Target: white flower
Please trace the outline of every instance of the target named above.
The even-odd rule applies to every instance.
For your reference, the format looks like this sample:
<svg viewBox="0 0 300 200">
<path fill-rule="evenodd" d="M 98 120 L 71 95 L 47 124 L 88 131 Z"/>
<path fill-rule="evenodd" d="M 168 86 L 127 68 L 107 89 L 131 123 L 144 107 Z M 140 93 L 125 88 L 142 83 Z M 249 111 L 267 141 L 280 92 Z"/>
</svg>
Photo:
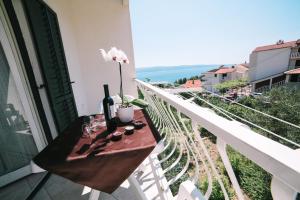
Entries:
<svg viewBox="0 0 300 200">
<path fill-rule="evenodd" d="M 117 47 L 113 47 L 106 53 L 107 52 L 103 49 L 99 49 L 103 57 L 106 62 L 111 61 L 116 61 L 116 62 L 129 64 L 129 61 L 126 55 L 123 51 L 116 48 Z"/>
</svg>

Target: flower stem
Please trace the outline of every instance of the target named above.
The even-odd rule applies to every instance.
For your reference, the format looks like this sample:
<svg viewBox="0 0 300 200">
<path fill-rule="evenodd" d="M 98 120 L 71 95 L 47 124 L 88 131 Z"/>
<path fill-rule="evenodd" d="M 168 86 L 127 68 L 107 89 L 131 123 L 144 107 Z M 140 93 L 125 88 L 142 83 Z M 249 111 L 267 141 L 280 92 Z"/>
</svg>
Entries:
<svg viewBox="0 0 300 200">
<path fill-rule="evenodd" d="M 122 105 L 124 105 L 123 91 L 122 80 L 122 73 L 121 64 L 119 61 L 119 65 L 120 79 L 120 94 L 122 102 Z"/>
</svg>

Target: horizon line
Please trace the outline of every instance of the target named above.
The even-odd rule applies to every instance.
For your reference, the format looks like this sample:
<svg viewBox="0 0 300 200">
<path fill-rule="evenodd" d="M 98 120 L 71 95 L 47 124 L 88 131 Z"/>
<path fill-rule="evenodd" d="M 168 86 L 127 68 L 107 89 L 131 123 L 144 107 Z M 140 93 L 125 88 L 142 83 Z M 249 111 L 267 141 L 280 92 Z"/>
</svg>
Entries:
<svg viewBox="0 0 300 200">
<path fill-rule="evenodd" d="M 173 67 L 177 66 L 175 67 L 180 66 L 198 66 L 196 65 L 203 66 L 212 66 L 214 65 L 218 66 L 225 65 L 223 66 L 232 65 L 234 64 L 189 64 L 185 65 L 179 64 L 181 65 L 165 65 L 149 66 L 140 66 L 135 68 L 145 68 L 160 67 Z"/>
</svg>

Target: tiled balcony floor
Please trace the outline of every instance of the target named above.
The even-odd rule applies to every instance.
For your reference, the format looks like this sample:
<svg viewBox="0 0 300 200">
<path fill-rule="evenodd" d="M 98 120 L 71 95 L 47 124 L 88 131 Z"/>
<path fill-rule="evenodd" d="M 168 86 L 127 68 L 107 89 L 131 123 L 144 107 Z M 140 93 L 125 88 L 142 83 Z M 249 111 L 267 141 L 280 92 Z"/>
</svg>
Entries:
<svg viewBox="0 0 300 200">
<path fill-rule="evenodd" d="M 17 200 L 24 199 L 29 195 L 31 191 L 34 187 L 41 179 L 45 174 L 46 173 L 41 173 L 37 174 L 34 174 L 21 179 L 15 182 L 4 187 L 0 188 L 0 199 L 3 200 Z"/>
<path fill-rule="evenodd" d="M 90 192 L 89 188 L 83 186 L 72 182 L 64 178 L 52 174 L 48 180 L 43 187 L 39 191 L 34 198 L 34 200 L 88 200 L 89 198 Z M 42 174 L 33 174 L 22 179 L 14 183 L 0 189 L 0 200 L 20 200 L 25 199 L 30 192 L 38 181 L 42 176 Z M 132 189 L 127 180 L 113 193 L 113 196 L 102 192 L 100 195 L 99 200 L 116 200 L 116 198 L 119 200 L 139 200 L 132 191 Z"/>
</svg>

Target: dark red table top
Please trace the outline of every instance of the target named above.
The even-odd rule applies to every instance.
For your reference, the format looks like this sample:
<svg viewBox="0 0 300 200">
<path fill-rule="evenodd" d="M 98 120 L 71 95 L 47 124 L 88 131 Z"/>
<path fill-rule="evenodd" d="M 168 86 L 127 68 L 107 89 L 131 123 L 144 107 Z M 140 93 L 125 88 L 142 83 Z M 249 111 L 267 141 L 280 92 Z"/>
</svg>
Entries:
<svg viewBox="0 0 300 200">
<path fill-rule="evenodd" d="M 145 123 L 144 128 L 137 130 L 135 129 L 133 134 L 129 135 L 122 135 L 122 139 L 117 141 L 112 141 L 109 134 L 108 137 L 105 126 L 94 133 L 93 139 L 86 137 L 82 137 L 82 125 L 84 122 L 84 117 L 80 117 L 75 121 L 71 125 L 64 133 L 59 136 L 33 159 L 35 163 L 44 169 L 52 173 L 62 176 L 75 182 L 104 192 L 111 193 L 120 186 L 123 181 L 127 179 L 130 175 L 150 153 L 154 148 L 159 140 L 159 136 L 151 121 L 147 115 L 143 110 L 136 110 L 134 116 L 134 120 L 139 120 Z M 117 131 L 124 131 L 125 126 L 118 125 Z"/>
</svg>

